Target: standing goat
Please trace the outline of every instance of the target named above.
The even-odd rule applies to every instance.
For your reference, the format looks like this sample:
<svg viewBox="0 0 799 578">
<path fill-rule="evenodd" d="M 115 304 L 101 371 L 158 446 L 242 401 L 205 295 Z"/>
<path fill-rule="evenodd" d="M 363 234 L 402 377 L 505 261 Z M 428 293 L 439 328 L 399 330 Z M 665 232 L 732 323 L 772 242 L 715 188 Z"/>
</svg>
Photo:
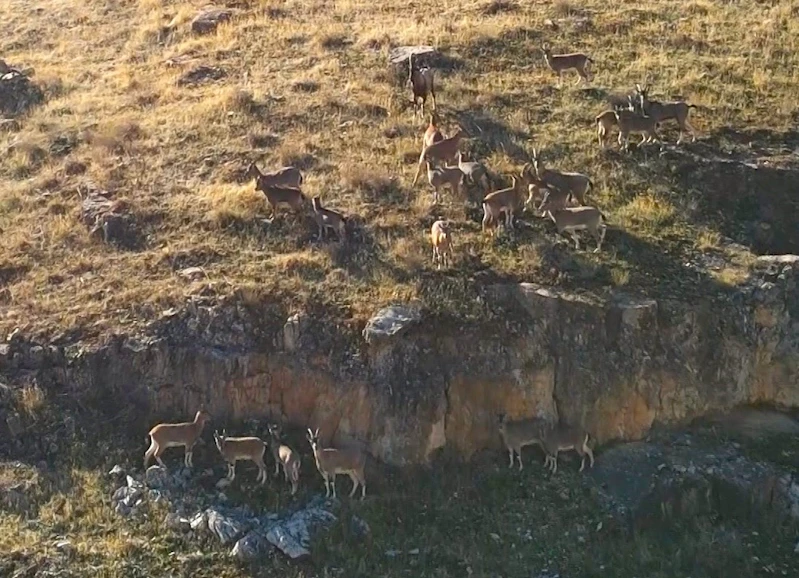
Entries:
<svg viewBox="0 0 799 578">
<path fill-rule="evenodd" d="M 585 196 L 587 192 L 593 188 L 593 183 L 588 176 L 580 173 L 572 172 L 566 172 L 550 169 L 545 169 L 538 156 L 536 149 L 533 149 L 533 165 L 537 179 L 543 183 L 545 187 L 560 189 L 568 192 L 578 201 L 580 205 L 585 205 Z"/>
<path fill-rule="evenodd" d="M 464 175 L 464 176 L 470 183 L 479 185 L 483 191 L 487 191 L 490 185 L 488 177 L 488 173 L 484 165 L 480 162 L 468 161 L 463 161 L 462 154 L 459 150 L 457 157 L 458 166 Z"/>
<path fill-rule="evenodd" d="M 546 453 L 545 463 L 554 475 L 557 471 L 557 461 L 559 452 L 572 450 L 576 451 L 581 458 L 581 464 L 579 472 L 583 471 L 585 466 L 586 456 L 588 456 L 592 468 L 594 464 L 594 459 L 593 452 L 588 444 L 590 438 L 589 434 L 579 427 L 557 426 L 543 435 L 543 447 Z"/>
<path fill-rule="evenodd" d="M 696 142 L 696 132 L 688 120 L 689 113 L 691 108 L 699 108 L 695 105 L 682 101 L 661 102 L 656 100 L 649 100 L 648 95 L 649 85 L 642 88 L 637 83 L 636 88 L 640 106 L 642 110 L 647 116 L 655 118 L 657 123 L 669 120 L 675 120 L 679 126 L 679 135 L 677 145 L 682 142 L 684 132 L 687 130 L 691 132 L 692 138 L 692 142 Z"/>
<path fill-rule="evenodd" d="M 418 162 L 417 171 L 413 180 L 412 185 L 417 183 L 422 167 L 427 160 L 434 164 L 445 164 L 455 161 L 461 140 L 465 137 L 464 131 L 459 127 L 454 134 L 431 145 L 423 147 Z"/>
<path fill-rule="evenodd" d="M 514 463 L 514 457 L 518 456 L 519 471 L 523 470 L 522 457 L 522 451 L 523 447 L 531 445 L 538 445 L 543 447 L 542 435 L 544 426 L 544 422 L 540 419 L 534 418 L 508 422 L 506 414 L 502 413 L 497 415 L 498 421 L 498 427 L 500 435 L 509 455 L 509 468 L 512 468 Z"/>
<path fill-rule="evenodd" d="M 434 188 L 434 203 L 440 203 L 440 197 L 439 189 L 446 185 L 450 186 L 454 196 L 459 196 L 461 183 L 463 181 L 464 175 L 457 166 L 453 167 L 444 166 L 438 167 L 433 167 L 429 160 L 426 164 L 427 168 L 428 183 Z"/>
<path fill-rule="evenodd" d="M 614 113 L 619 130 L 618 142 L 622 150 L 629 150 L 629 138 L 631 134 L 636 133 L 643 135 L 639 145 L 650 142 L 661 141 L 657 132 L 658 121 L 657 117 L 651 116 L 642 116 L 637 113 L 631 99 L 628 109 L 616 111 Z"/>
<path fill-rule="evenodd" d="M 413 62 L 413 54 L 409 54 L 409 75 L 406 84 L 412 90 L 414 113 L 414 117 L 419 109 L 421 116 L 424 116 L 424 108 L 429 95 L 432 99 L 433 109 L 437 108 L 435 93 L 435 75 L 434 70 L 424 65 L 415 68 Z M 418 103 L 421 99 L 421 105 Z"/>
<path fill-rule="evenodd" d="M 326 497 L 330 497 L 332 485 L 332 498 L 336 497 L 335 477 L 339 474 L 348 475 L 354 484 L 348 497 L 353 497 L 360 484 L 362 493 L 361 499 L 365 499 L 366 489 L 365 470 L 366 454 L 359 448 L 351 447 L 338 449 L 332 448 L 321 448 L 319 444 L 318 429 L 313 431 L 309 428 L 307 432 L 307 437 L 313 452 L 317 468 L 325 481 Z"/>
<path fill-rule="evenodd" d="M 225 431 L 221 433 L 214 431 L 214 437 L 215 443 L 220 453 L 228 466 L 228 470 L 227 479 L 232 482 L 235 478 L 235 470 L 236 462 L 247 460 L 254 462 L 260 471 L 255 481 L 259 481 L 263 485 L 265 483 L 267 475 L 265 463 L 263 458 L 266 450 L 266 444 L 260 439 L 256 437 L 227 437 Z"/>
<path fill-rule="evenodd" d="M 323 240 L 324 234 L 328 229 L 336 232 L 341 242 L 346 242 L 346 219 L 341 213 L 322 207 L 320 197 L 316 196 L 312 198 L 312 206 L 315 220 L 318 226 L 319 240 Z"/>
<path fill-rule="evenodd" d="M 431 241 L 433 249 L 433 262 L 437 265 L 437 269 L 441 269 L 442 265 L 446 266 L 451 265 L 452 253 L 452 238 L 450 226 L 450 222 L 439 219 L 432 224 L 431 231 Z"/>
<path fill-rule="evenodd" d="M 504 212 L 504 228 L 511 226 L 516 212 L 524 209 L 532 199 L 532 193 L 529 189 L 530 175 L 531 168 L 529 164 L 525 164 L 519 176 L 512 175 L 512 183 L 511 187 L 490 193 L 484 199 L 482 205 L 484 212 L 482 223 L 482 230 L 486 231 L 489 225 L 493 225 L 495 235 L 500 224 L 500 218 Z M 528 191 L 526 197 L 524 191 Z"/>
<path fill-rule="evenodd" d="M 261 173 L 255 163 L 250 163 L 245 174 L 249 178 L 254 178 L 256 181 L 256 190 L 263 191 L 267 187 L 279 187 L 299 189 L 303 182 L 303 177 L 299 169 L 290 166 L 282 168 L 270 173 Z"/>
<path fill-rule="evenodd" d="M 193 448 L 201 434 L 205 423 L 212 418 L 202 405 L 197 412 L 192 422 L 174 423 L 162 423 L 155 426 L 148 433 L 150 445 L 144 456 L 144 468 L 147 468 L 151 458 L 155 458 L 159 465 L 165 469 L 168 469 L 161 457 L 165 450 L 170 447 L 184 447 L 184 463 L 186 467 L 192 467 Z"/>
<path fill-rule="evenodd" d="M 604 215 L 596 208 L 587 206 L 565 208 L 557 203 L 548 191 L 538 209 L 539 213 L 547 213 L 554 223 L 559 234 L 568 232 L 575 242 L 576 250 L 579 250 L 579 238 L 576 231 L 583 230 L 588 230 L 598 244 L 593 253 L 599 252 L 606 233 L 606 227 Z"/>
<path fill-rule="evenodd" d="M 585 54 L 581 53 L 574 53 L 554 55 L 548 45 L 543 45 L 542 50 L 544 54 L 544 59 L 546 63 L 554 72 L 558 73 L 558 82 L 560 87 L 563 72 L 573 68 L 579 75 L 576 85 L 583 81 L 590 81 L 592 78 L 588 69 L 588 63 L 593 63 L 593 60 Z"/>
<path fill-rule="evenodd" d="M 438 121 L 439 119 L 437 114 L 434 110 L 430 115 L 429 124 L 425 131 L 423 138 L 423 148 L 431 145 L 444 139 L 444 137 L 438 126 Z"/>
<path fill-rule="evenodd" d="M 296 494 L 298 488 L 299 476 L 301 461 L 299 454 L 286 445 L 281 442 L 280 435 L 280 428 L 275 424 L 268 425 L 269 442 L 269 446 L 275 462 L 275 475 L 279 475 L 279 469 L 282 465 L 285 480 L 291 484 L 291 495 Z"/>
</svg>

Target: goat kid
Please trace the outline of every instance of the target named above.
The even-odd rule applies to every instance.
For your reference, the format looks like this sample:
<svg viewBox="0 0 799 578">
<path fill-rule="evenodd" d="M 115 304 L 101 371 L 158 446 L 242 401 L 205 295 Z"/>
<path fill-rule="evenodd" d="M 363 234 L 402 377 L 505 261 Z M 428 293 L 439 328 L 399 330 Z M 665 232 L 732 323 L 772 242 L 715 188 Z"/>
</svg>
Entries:
<svg viewBox="0 0 799 578">
<path fill-rule="evenodd" d="M 451 233 L 450 222 L 445 220 L 436 220 L 431 227 L 431 241 L 433 249 L 433 262 L 437 265 L 437 269 L 441 269 L 443 264 L 445 266 L 451 265 L 452 253 L 452 237 Z"/>
</svg>

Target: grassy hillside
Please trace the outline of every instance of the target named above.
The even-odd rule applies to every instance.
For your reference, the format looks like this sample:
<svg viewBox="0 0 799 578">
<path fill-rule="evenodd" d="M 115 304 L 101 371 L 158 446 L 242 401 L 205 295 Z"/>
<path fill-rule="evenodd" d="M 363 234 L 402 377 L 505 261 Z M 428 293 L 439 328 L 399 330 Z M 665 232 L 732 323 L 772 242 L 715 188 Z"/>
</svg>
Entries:
<svg viewBox="0 0 799 578">
<path fill-rule="evenodd" d="M 0 298 L 4 310 L 0 331 L 20 326 L 31 332 L 79 327 L 86 334 L 133 329 L 193 296 L 221 296 L 242 288 L 279 297 L 296 307 L 308 300 L 322 300 L 359 319 L 392 299 L 445 300 L 443 308 L 458 311 L 461 285 L 502 280 L 533 280 L 595 290 L 617 286 L 672 292 L 685 275 L 683 262 L 722 245 L 714 214 L 693 218 L 700 182 L 693 191 L 677 187 L 668 163 L 652 148 L 625 156 L 598 150 L 592 118 L 604 109 L 604 91 L 626 91 L 649 76 L 655 96 L 681 95 L 703 108 L 693 113 L 701 142 L 685 147 L 698 153 L 746 146 L 750 140 L 777 138 L 796 124 L 799 26 L 799 2 L 642 0 L 638 2 L 517 2 L 502 0 L 468 2 L 230 1 L 241 14 L 210 36 L 193 36 L 188 23 L 204 2 L 144 0 L 8 0 L 0 5 L 0 56 L 13 66 L 32 66 L 48 100 L 21 120 L 19 129 L 0 133 Z M 503 175 L 520 168 L 535 145 L 553 167 L 590 173 L 598 187 L 590 198 L 613 222 L 603 254 L 577 253 L 555 235 L 553 224 L 527 216 L 532 225 L 507 238 L 494 241 L 480 233 L 480 214 L 449 194 L 443 206 L 433 210 L 428 184 L 410 185 L 425 123 L 412 118 L 408 95 L 386 63 L 391 46 L 431 43 L 447 55 L 449 65 L 439 71 L 439 102 L 446 133 L 460 123 L 472 137 L 462 148 Z M 354 242 L 344 248 L 314 241 L 315 225 L 286 212 L 270 225 L 268 205 L 243 174 L 250 160 L 267 170 L 291 162 L 303 168 L 307 194 L 320 194 L 327 205 L 351 215 L 357 231 Z M 92 238 L 79 220 L 80 198 L 92 186 L 127 201 L 142 233 L 140 245 L 119 250 Z M 543 62 L 540 45 L 545 40 L 557 51 L 583 50 L 595 58 L 593 89 L 574 87 L 569 75 L 561 88 Z M 437 214 L 456 220 L 454 269 L 439 273 L 432 268 L 426 233 Z M 725 285 L 740 281 L 751 258 L 745 250 L 725 257 L 725 265 L 705 280 Z M 183 85 L 178 79 L 201 64 L 218 68 L 224 76 L 200 85 Z M 188 282 L 178 271 L 191 266 L 202 266 L 208 278 Z"/>
</svg>

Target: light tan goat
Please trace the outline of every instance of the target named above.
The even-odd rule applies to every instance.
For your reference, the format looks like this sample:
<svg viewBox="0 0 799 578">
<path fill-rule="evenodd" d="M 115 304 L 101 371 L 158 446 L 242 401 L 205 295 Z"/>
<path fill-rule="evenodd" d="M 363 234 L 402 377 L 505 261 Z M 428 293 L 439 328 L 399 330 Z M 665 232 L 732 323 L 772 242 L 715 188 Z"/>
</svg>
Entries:
<svg viewBox="0 0 799 578">
<path fill-rule="evenodd" d="M 587 455 L 589 458 L 591 469 L 594 464 L 594 459 L 593 452 L 588 444 L 590 437 L 588 433 L 577 427 L 557 426 L 543 434 L 543 447 L 547 455 L 544 464 L 549 467 L 554 475 L 557 471 L 557 461 L 559 452 L 572 450 L 576 451 L 581 458 L 581 464 L 579 472 L 583 472 Z"/>
<path fill-rule="evenodd" d="M 220 453 L 228 466 L 228 470 L 227 479 L 232 482 L 235 478 L 235 467 L 237 461 L 251 461 L 255 463 L 259 470 L 258 477 L 255 479 L 264 485 L 267 476 L 266 467 L 264 461 L 264 456 L 266 449 L 266 444 L 260 439 L 256 437 L 227 437 L 224 431 L 221 433 L 214 431 L 214 437 L 215 443 Z"/>
<path fill-rule="evenodd" d="M 437 108 L 435 93 L 435 71 L 427 66 L 414 67 L 413 62 L 413 53 L 409 57 L 409 75 L 406 84 L 412 90 L 414 113 L 415 117 L 418 110 L 423 117 L 424 109 L 428 96 L 432 98 L 433 109 Z M 421 101 L 421 106 L 418 102 Z"/>
<path fill-rule="evenodd" d="M 593 236 L 597 243 L 594 253 L 599 252 L 606 233 L 606 226 L 604 216 L 597 208 L 588 206 L 559 208 L 554 198 L 548 191 L 538 209 L 539 213 L 546 212 L 555 224 L 558 233 L 568 232 L 575 242 L 576 250 L 579 250 L 579 238 L 576 231 L 587 230 Z"/>
<path fill-rule="evenodd" d="M 545 187 L 550 188 L 554 188 L 567 191 L 575 198 L 580 205 L 585 205 L 585 196 L 589 190 L 593 189 L 593 183 L 587 175 L 575 172 L 565 172 L 552 169 L 545 169 L 540 161 L 536 149 L 533 149 L 533 165 L 537 179 L 543 182 Z"/>
<path fill-rule="evenodd" d="M 314 216 L 318 229 L 319 240 L 324 239 L 324 233 L 328 230 L 335 231 L 339 238 L 342 242 L 346 241 L 346 219 L 341 213 L 322 207 L 320 197 L 316 196 L 312 198 L 312 205 Z"/>
<path fill-rule="evenodd" d="M 543 448 L 542 436 L 545 423 L 541 420 L 537 418 L 533 418 L 514 421 L 508 421 L 506 414 L 502 413 L 498 415 L 498 427 L 500 435 L 507 450 L 509 455 L 509 468 L 512 468 L 514 463 L 514 456 L 518 456 L 519 470 L 523 470 L 522 457 L 522 451 L 523 447 L 531 445 L 538 445 Z"/>
<path fill-rule="evenodd" d="M 512 226 L 514 215 L 517 211 L 522 211 L 531 201 L 533 192 L 529 186 L 531 178 L 531 165 L 525 164 L 519 176 L 512 175 L 512 183 L 511 187 L 490 193 L 484 199 L 482 205 L 484 212 L 484 216 L 482 220 L 482 230 L 486 231 L 490 225 L 495 225 L 494 233 L 497 232 L 501 217 L 504 212 L 504 227 Z"/>
<path fill-rule="evenodd" d="M 612 110 L 607 110 L 598 115 L 595 119 L 597 127 L 597 133 L 599 144 L 603 149 L 607 148 L 610 132 L 613 128 L 618 126 L 617 120 L 616 111 Z"/>
<path fill-rule="evenodd" d="M 660 140 L 657 131 L 658 119 L 652 116 L 643 116 L 637 113 L 631 103 L 629 109 L 616 111 L 614 112 L 619 130 L 618 142 L 623 150 L 629 150 L 629 138 L 631 134 L 642 134 L 642 139 L 639 145 Z"/>
<path fill-rule="evenodd" d="M 298 489 L 299 475 L 301 464 L 301 460 L 299 454 L 293 450 L 287 445 L 281 442 L 280 435 L 281 435 L 280 428 L 275 424 L 268 425 L 269 441 L 269 446 L 275 462 L 275 475 L 279 475 L 279 469 L 282 465 L 285 480 L 291 484 L 291 495 L 295 495 Z"/>
<path fill-rule="evenodd" d="M 423 147 L 427 147 L 437 142 L 442 141 L 444 137 L 438 126 L 438 116 L 435 111 L 430 114 L 429 124 L 425 131 L 423 138 Z"/>
<path fill-rule="evenodd" d="M 433 260 L 439 270 L 443 266 L 451 265 L 452 255 L 452 236 L 449 221 L 443 220 L 436 220 L 431 227 L 431 241 L 433 249 Z"/>
<path fill-rule="evenodd" d="M 668 120 L 674 120 L 678 123 L 679 129 L 679 136 L 676 144 L 682 143 L 683 135 L 686 130 L 691 132 L 692 138 L 692 142 L 696 142 L 696 132 L 688 120 L 689 113 L 691 108 L 698 108 L 697 106 L 683 101 L 662 102 L 648 99 L 648 84 L 643 89 L 637 84 L 636 89 L 639 100 L 640 107 L 645 114 L 656 119 L 656 122 L 662 122 Z"/>
<path fill-rule="evenodd" d="M 172 447 L 184 447 L 184 463 L 186 467 L 192 467 L 193 448 L 201 434 L 205 423 L 212 418 L 202 406 L 197 412 L 192 422 L 174 423 L 162 423 L 155 426 L 148 433 L 150 445 L 144 456 L 144 469 L 148 467 L 150 460 L 154 457 L 160 466 L 168 469 L 161 457 L 166 449 Z"/>
<path fill-rule="evenodd" d="M 256 190 L 262 190 L 266 187 L 282 187 L 299 189 L 303 182 L 303 177 L 299 169 L 295 167 L 284 167 L 275 171 L 267 173 L 261 173 L 254 162 L 248 166 L 246 173 L 247 178 L 254 178 L 256 181 Z"/>
<path fill-rule="evenodd" d="M 445 166 L 433 167 L 429 160 L 426 162 L 428 181 L 434 191 L 434 203 L 439 203 L 440 199 L 439 189 L 445 186 L 449 186 L 455 196 L 459 196 L 461 191 L 460 187 L 464 177 L 463 173 L 457 166 L 451 167 Z"/>
<path fill-rule="evenodd" d="M 312 431 L 309 427 L 307 437 L 310 443 L 318 470 L 324 479 L 326 491 L 326 497 L 330 497 L 330 490 L 332 485 L 332 497 L 336 497 L 335 477 L 339 474 L 348 475 L 354 484 L 348 497 L 353 497 L 360 484 L 362 494 L 361 499 L 365 499 L 366 489 L 365 471 L 366 455 L 360 448 L 353 447 L 341 448 L 321 448 L 319 444 L 318 430 Z"/>
<path fill-rule="evenodd" d="M 459 127 L 454 134 L 439 141 L 429 146 L 425 146 L 421 152 L 417 168 L 417 171 L 412 184 L 416 184 L 423 165 L 428 161 L 434 164 L 446 164 L 455 161 L 459 146 L 461 141 L 465 136 L 463 130 Z"/>
<path fill-rule="evenodd" d="M 543 45 L 542 49 L 546 63 L 554 72 L 558 73 L 559 81 L 559 86 L 562 81 L 562 72 L 573 69 L 578 73 L 579 77 L 576 84 L 578 84 L 583 81 L 590 81 L 592 78 L 588 69 L 588 63 L 593 63 L 593 60 L 584 53 L 573 53 L 554 55 L 551 50 L 547 45 Z"/>
</svg>

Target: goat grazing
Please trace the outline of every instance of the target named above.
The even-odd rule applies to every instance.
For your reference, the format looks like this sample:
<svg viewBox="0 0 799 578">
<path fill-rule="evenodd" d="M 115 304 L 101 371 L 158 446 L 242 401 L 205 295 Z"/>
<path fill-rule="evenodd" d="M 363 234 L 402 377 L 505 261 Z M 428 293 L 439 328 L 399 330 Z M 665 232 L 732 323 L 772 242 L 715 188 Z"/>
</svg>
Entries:
<svg viewBox="0 0 799 578">
<path fill-rule="evenodd" d="M 269 173 L 261 173 L 255 163 L 251 163 L 245 173 L 248 178 L 254 178 L 256 181 L 256 190 L 262 190 L 267 187 L 278 187 L 299 189 L 303 182 L 303 177 L 299 169 L 295 167 L 285 167 Z"/>
<path fill-rule="evenodd" d="M 545 169 L 540 161 L 536 149 L 533 149 L 533 165 L 537 179 L 542 182 L 548 188 L 555 188 L 567 191 L 578 201 L 580 205 L 585 205 L 585 196 L 588 191 L 593 188 L 593 183 L 589 177 L 583 174 L 574 172 L 564 172 L 551 169 Z"/>
<path fill-rule="evenodd" d="M 519 470 L 523 470 L 522 457 L 522 448 L 531 445 L 539 445 L 543 448 L 542 434 L 544 423 L 542 420 L 536 418 L 513 421 L 508 421 L 506 414 L 502 413 L 498 415 L 498 427 L 500 435 L 507 450 L 509 455 L 509 468 L 512 468 L 514 463 L 514 455 L 518 456 Z"/>
<path fill-rule="evenodd" d="M 235 478 L 235 470 L 236 462 L 247 460 L 254 462 L 259 470 L 256 480 L 263 484 L 265 483 L 267 475 L 266 467 L 263 459 L 266 449 L 266 444 L 260 439 L 256 437 L 227 437 L 224 429 L 221 434 L 215 430 L 214 435 L 215 443 L 220 453 L 228 466 L 228 470 L 227 479 L 232 482 Z"/>
<path fill-rule="evenodd" d="M 184 463 L 186 467 L 192 467 L 193 448 L 201 434 L 205 423 L 211 419 L 210 413 L 209 415 L 203 406 L 196 412 L 193 422 L 174 423 L 162 423 L 155 426 L 148 433 L 150 445 L 144 456 L 144 468 L 147 468 L 151 458 L 155 458 L 159 465 L 165 469 L 168 469 L 161 457 L 165 450 L 170 447 L 184 447 Z"/>
<path fill-rule="evenodd" d="M 449 221 L 441 220 L 436 220 L 431 227 L 431 239 L 433 250 L 433 260 L 439 270 L 443 266 L 451 265 L 452 253 L 452 238 Z"/>
<path fill-rule="evenodd" d="M 684 132 L 687 130 L 691 132 L 692 138 L 692 142 L 696 142 L 696 132 L 688 120 L 689 113 L 691 108 L 699 108 L 695 105 L 682 101 L 661 102 L 656 100 L 650 100 L 648 96 L 648 84 L 643 88 L 636 84 L 636 89 L 641 109 L 647 116 L 652 117 L 659 123 L 668 120 L 674 120 L 678 123 L 679 129 L 678 145 L 682 142 Z"/>
<path fill-rule="evenodd" d="M 429 146 L 423 147 L 420 155 L 416 174 L 412 183 L 414 185 L 417 183 L 423 164 L 428 161 L 435 163 L 445 164 L 455 161 L 460 142 L 465 136 L 464 131 L 459 127 L 454 134 L 439 141 Z"/>
<path fill-rule="evenodd" d="M 537 209 L 539 213 L 547 213 L 555 224 L 558 233 L 569 232 L 576 245 L 575 249 L 579 251 L 579 239 L 577 235 L 577 230 L 588 230 L 597 242 L 597 246 L 594 252 L 599 252 L 606 233 L 606 227 L 604 215 L 596 208 L 587 206 L 559 208 L 550 192 L 546 193 L 541 204 Z"/>
<path fill-rule="evenodd" d="M 433 167 L 430 161 L 426 161 L 428 181 L 434 190 L 434 203 L 438 203 L 440 199 L 439 189 L 444 186 L 449 185 L 455 197 L 460 194 L 460 186 L 464 176 L 460 169 L 456 167 L 440 166 L 442 167 Z"/>
<path fill-rule="evenodd" d="M 318 429 L 314 432 L 309 428 L 307 434 L 307 438 L 310 443 L 318 470 L 324 479 L 326 491 L 326 497 L 330 497 L 330 489 L 332 485 L 332 498 L 336 497 L 335 477 L 339 474 L 348 475 L 354 484 L 348 497 L 353 497 L 360 484 L 362 494 L 361 499 L 365 499 L 366 489 L 365 470 L 366 454 L 359 448 L 351 447 L 338 449 L 332 448 L 321 448 L 319 444 Z"/>
<path fill-rule="evenodd" d="M 432 98 L 433 109 L 437 108 L 435 93 L 435 74 L 434 70 L 427 66 L 423 65 L 418 67 L 414 67 L 413 60 L 413 53 L 409 57 L 409 75 L 406 84 L 412 90 L 414 113 L 414 117 L 419 109 L 422 116 L 424 115 L 424 109 L 428 96 Z M 421 101 L 421 106 L 418 102 Z"/>
<path fill-rule="evenodd" d="M 573 69 L 578 73 L 579 77 L 576 84 L 578 84 L 582 81 L 590 81 L 592 78 L 588 69 L 588 63 L 593 63 L 593 60 L 585 54 L 581 53 L 574 53 L 554 55 L 551 50 L 547 45 L 543 45 L 542 49 L 546 63 L 554 72 L 558 73 L 559 81 L 561 85 L 563 72 L 568 70 Z"/>
<path fill-rule="evenodd" d="M 423 148 L 431 145 L 444 139 L 444 137 L 438 126 L 438 114 L 434 111 L 430 114 L 430 118 L 428 126 L 425 131 L 423 138 Z"/>
<path fill-rule="evenodd" d="M 318 229 L 319 240 L 323 240 L 325 231 L 332 230 L 336 232 L 342 242 L 346 241 L 346 220 L 343 215 L 335 211 L 322 207 L 320 197 L 316 196 L 312 198 L 312 205 L 314 216 Z"/>
<path fill-rule="evenodd" d="M 576 451 L 581 458 L 581 464 L 579 472 L 583 472 L 587 455 L 589 458 L 591 469 L 594 464 L 594 459 L 593 452 L 588 444 L 590 437 L 588 433 L 577 427 L 557 426 L 543 434 L 543 447 L 546 453 L 545 463 L 554 475 L 557 471 L 557 461 L 559 452 L 572 450 Z"/>
<path fill-rule="evenodd" d="M 299 454 L 280 441 L 280 428 L 275 424 L 268 425 L 269 442 L 269 446 L 275 462 L 275 475 L 279 475 L 279 469 L 282 465 L 285 480 L 291 484 L 291 495 L 295 495 L 298 488 L 299 476 L 301 461 Z"/>
</svg>

